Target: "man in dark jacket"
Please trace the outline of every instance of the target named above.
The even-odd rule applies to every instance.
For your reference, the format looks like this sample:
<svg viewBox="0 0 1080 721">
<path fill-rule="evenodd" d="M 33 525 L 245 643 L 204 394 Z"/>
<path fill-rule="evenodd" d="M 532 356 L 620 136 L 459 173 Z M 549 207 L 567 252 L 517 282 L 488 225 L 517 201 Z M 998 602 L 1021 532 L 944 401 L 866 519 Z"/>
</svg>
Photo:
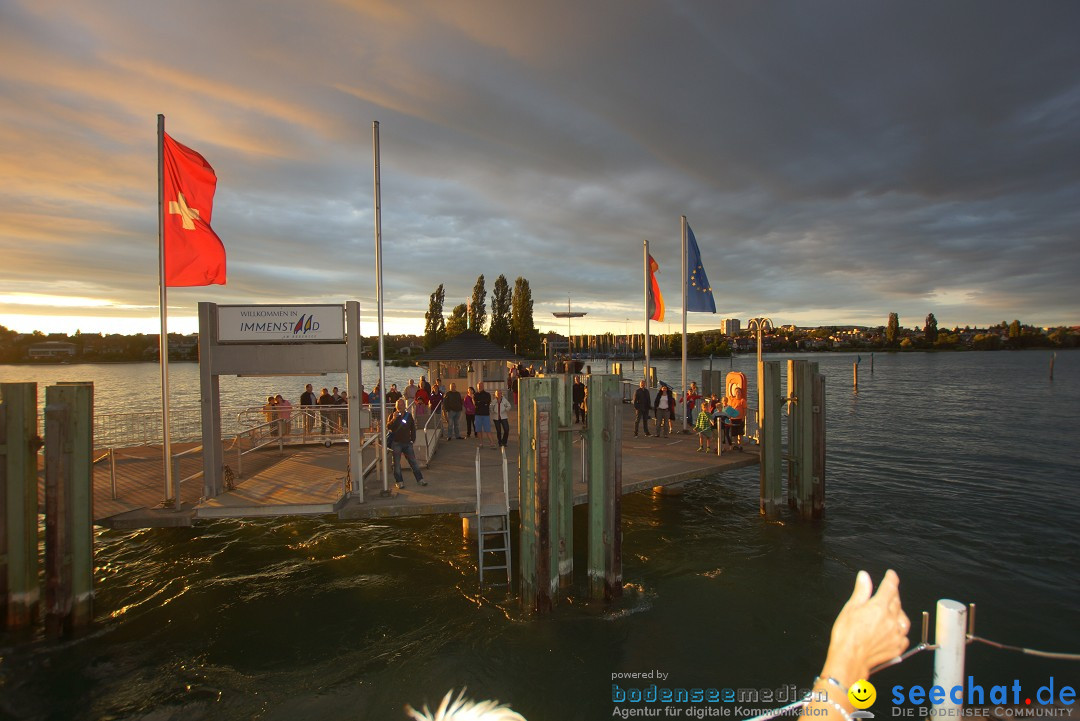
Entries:
<svg viewBox="0 0 1080 721">
<path fill-rule="evenodd" d="M 639 423 L 644 425 L 644 432 L 646 436 L 650 436 L 649 427 L 649 413 L 653 406 L 652 398 L 649 391 L 646 386 L 646 382 L 643 378 L 640 382 L 639 387 L 635 392 L 633 403 L 636 412 L 635 419 L 635 428 L 634 435 L 638 437 L 638 431 Z"/>
<path fill-rule="evenodd" d="M 412 415 L 408 412 L 405 398 L 399 398 L 396 404 L 395 412 L 387 424 L 387 432 L 390 440 L 393 459 L 393 470 L 396 484 L 399 489 L 405 486 L 401 466 L 401 455 L 404 453 L 416 480 L 419 485 L 424 486 L 429 485 L 424 480 L 414 453 L 413 447 L 416 437 L 416 426 Z"/>
<path fill-rule="evenodd" d="M 301 411 L 303 415 L 303 426 L 305 434 L 310 434 L 313 430 L 316 413 L 314 407 L 316 404 L 316 397 L 313 391 L 312 384 L 307 384 L 305 388 L 305 392 L 301 394 L 300 401 Z"/>
<path fill-rule="evenodd" d="M 583 405 L 586 397 L 586 388 L 579 375 L 575 376 L 572 388 L 572 400 L 575 418 L 575 422 L 585 423 L 586 419 L 585 410 Z"/>
<path fill-rule="evenodd" d="M 334 405 L 334 399 L 327 388 L 322 388 L 321 393 L 316 403 L 320 408 L 320 424 L 321 434 L 325 435 L 329 425 L 333 432 L 332 423 L 334 411 L 330 407 Z"/>
<path fill-rule="evenodd" d="M 464 439 L 460 434 L 460 421 L 463 409 L 463 399 L 459 391 L 456 390 L 456 383 L 450 382 L 449 390 L 445 395 L 442 405 L 446 412 L 447 418 L 447 433 L 446 440 L 456 439 Z"/>
</svg>

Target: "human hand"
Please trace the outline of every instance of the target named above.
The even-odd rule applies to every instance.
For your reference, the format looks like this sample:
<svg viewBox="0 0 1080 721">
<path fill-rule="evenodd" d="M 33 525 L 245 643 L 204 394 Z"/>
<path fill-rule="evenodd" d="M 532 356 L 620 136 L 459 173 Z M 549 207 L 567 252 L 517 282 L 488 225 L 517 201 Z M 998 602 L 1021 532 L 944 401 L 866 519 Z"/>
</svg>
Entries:
<svg viewBox="0 0 1080 721">
<path fill-rule="evenodd" d="M 821 676 L 835 678 L 847 687 L 868 676 L 871 669 L 883 662 L 899 656 L 909 644 L 907 634 L 910 628 L 910 622 L 901 605 L 898 589 L 900 580 L 893 570 L 888 569 L 876 593 L 872 594 L 872 580 L 867 572 L 859 570 L 852 595 L 838 614 L 832 629 L 829 650 Z"/>
</svg>

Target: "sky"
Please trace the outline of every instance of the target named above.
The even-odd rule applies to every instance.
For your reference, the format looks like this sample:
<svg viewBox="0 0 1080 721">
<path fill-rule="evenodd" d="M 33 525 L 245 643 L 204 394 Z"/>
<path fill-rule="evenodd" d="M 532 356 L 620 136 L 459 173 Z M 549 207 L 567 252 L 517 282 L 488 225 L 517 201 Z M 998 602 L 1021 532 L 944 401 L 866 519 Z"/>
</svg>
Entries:
<svg viewBox="0 0 1080 721">
<path fill-rule="evenodd" d="M 191 0 L 181 4 L 144 0 L 2 0 L 0 9 L 0 324 L 22 332 L 158 332 L 156 116 L 162 113 L 170 136 L 205 155 L 219 176 L 212 221 L 229 257 L 227 285 L 169 289 L 169 331 L 197 331 L 197 303 L 250 304 L 361 303 L 363 333 L 376 332 L 372 122 L 379 121 L 386 333 L 421 333 L 430 293 L 444 283 L 447 311 L 467 299 L 480 273 L 490 291 L 498 274 L 529 279 L 540 329 L 565 329 L 550 313 L 568 307 L 586 313 L 573 332 L 642 332 L 644 324 L 642 241 L 649 240 L 668 314 L 651 332 L 677 332 L 681 326 L 680 215 L 686 215 L 698 240 L 719 312 L 687 314 L 690 331 L 718 327 L 722 318 L 770 317 L 776 325 L 883 324 L 891 311 L 909 328 L 933 312 L 943 328 L 1018 319 L 1037 326 L 1080 323 L 1080 3 L 1037 0 L 754 1 L 446 0 Z"/>
</svg>

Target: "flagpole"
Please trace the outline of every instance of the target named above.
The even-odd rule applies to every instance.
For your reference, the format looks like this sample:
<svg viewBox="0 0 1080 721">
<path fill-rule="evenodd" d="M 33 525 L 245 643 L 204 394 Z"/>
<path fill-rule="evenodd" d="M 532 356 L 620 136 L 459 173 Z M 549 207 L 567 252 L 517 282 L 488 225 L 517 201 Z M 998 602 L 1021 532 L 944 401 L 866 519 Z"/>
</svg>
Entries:
<svg viewBox="0 0 1080 721">
<path fill-rule="evenodd" d="M 687 288 L 688 272 L 687 234 L 687 220 L 685 214 L 681 218 L 681 235 L 682 261 L 681 265 L 682 277 L 682 346 L 681 377 L 684 409 L 683 432 L 687 432 L 687 417 L 688 413 L 686 404 L 688 392 L 687 383 L 687 306 L 688 292 Z"/>
<path fill-rule="evenodd" d="M 164 171 L 164 114 L 157 115 L 158 170 L 158 209 L 159 231 L 159 309 L 160 325 L 159 348 L 159 361 L 161 376 L 163 452 L 165 505 L 172 502 L 176 510 L 180 510 L 180 501 L 179 494 L 174 492 L 173 470 L 171 460 L 171 440 L 169 416 L 168 351 L 167 320 L 167 301 L 164 236 L 164 202 L 163 193 Z"/>
<path fill-rule="evenodd" d="M 385 357 L 384 352 L 384 312 L 381 228 L 380 142 L 379 137 L 379 121 L 373 121 L 374 186 L 375 238 L 376 281 L 377 304 L 379 396 L 376 400 L 382 417 L 378 427 L 383 435 L 383 447 L 386 443 L 385 426 L 387 411 L 384 400 L 386 396 L 384 372 Z M 383 495 L 389 495 L 388 480 L 388 471 L 384 449 L 378 456 L 383 491 Z"/>
<path fill-rule="evenodd" d="M 650 286 L 649 249 L 649 242 L 647 239 L 643 241 L 644 254 L 643 258 L 644 280 L 644 304 L 645 314 L 644 355 L 645 360 L 644 369 L 644 375 L 646 382 L 646 386 L 650 387 L 649 367 L 650 369 L 650 348 L 649 333 L 650 311 L 648 302 Z"/>
</svg>

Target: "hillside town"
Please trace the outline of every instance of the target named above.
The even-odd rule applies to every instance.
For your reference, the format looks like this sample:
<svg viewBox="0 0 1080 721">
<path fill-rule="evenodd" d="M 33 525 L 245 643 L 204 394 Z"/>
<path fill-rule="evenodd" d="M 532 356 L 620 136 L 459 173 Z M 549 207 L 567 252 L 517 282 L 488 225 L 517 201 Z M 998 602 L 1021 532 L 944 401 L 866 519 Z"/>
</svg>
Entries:
<svg viewBox="0 0 1080 721">
<path fill-rule="evenodd" d="M 880 326 L 831 325 L 811 327 L 791 325 L 772 326 L 765 318 L 761 334 L 763 352 L 923 351 L 1010 350 L 1033 348 L 1074 348 L 1080 346 L 1080 326 L 1041 327 L 1024 324 L 1017 320 L 986 327 L 969 326 L 939 329 L 931 314 L 923 326 L 903 327 L 897 322 Z M 158 334 L 54 333 L 19 333 L 0 325 L 0 363 L 154 362 L 158 360 Z M 724 319 L 716 329 L 687 333 L 687 352 L 690 357 L 726 356 L 735 353 L 755 353 L 757 348 L 757 333 L 743 326 L 741 319 Z M 644 334 L 572 334 L 568 350 L 576 357 L 640 358 L 643 354 Z M 422 356 L 426 348 L 424 335 L 384 335 L 386 359 L 404 364 Z M 524 357 L 541 358 L 548 354 L 564 355 L 568 352 L 567 335 L 550 332 L 539 335 L 541 345 L 524 353 L 521 347 L 512 348 Z M 169 334 L 170 361 L 198 361 L 198 334 Z M 681 356 L 681 333 L 652 333 L 649 338 L 651 355 L 656 358 Z M 365 338 L 365 357 L 372 357 L 378 338 Z"/>
</svg>

